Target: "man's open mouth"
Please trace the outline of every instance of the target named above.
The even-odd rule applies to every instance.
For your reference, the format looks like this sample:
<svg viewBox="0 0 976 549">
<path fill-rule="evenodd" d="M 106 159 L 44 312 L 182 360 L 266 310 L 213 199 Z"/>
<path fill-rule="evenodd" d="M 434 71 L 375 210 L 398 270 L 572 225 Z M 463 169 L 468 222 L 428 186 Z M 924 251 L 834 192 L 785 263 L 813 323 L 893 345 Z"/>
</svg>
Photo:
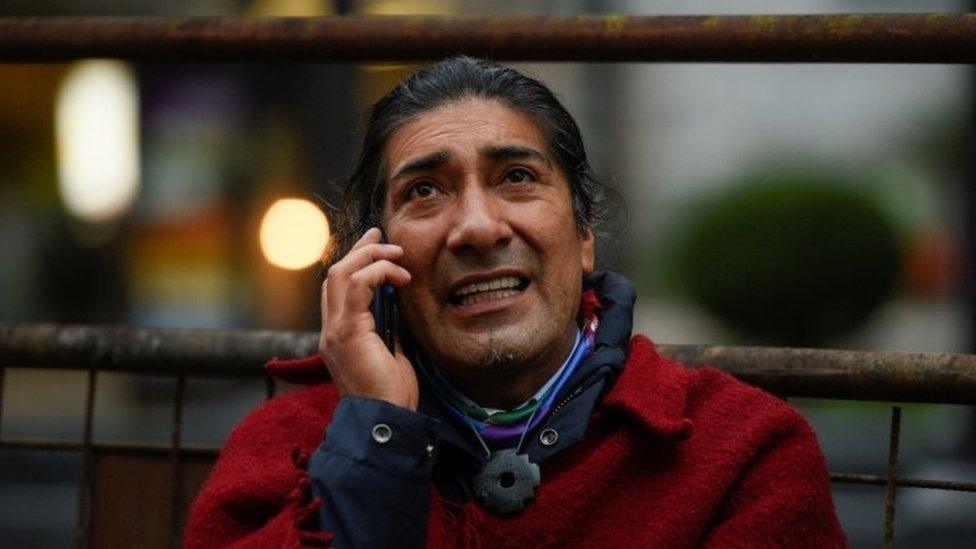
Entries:
<svg viewBox="0 0 976 549">
<path fill-rule="evenodd" d="M 529 278 L 509 276 L 505 276 L 465 285 L 454 292 L 447 300 L 453 305 L 460 306 L 470 306 L 483 301 L 508 298 L 525 290 L 529 284 Z"/>
</svg>

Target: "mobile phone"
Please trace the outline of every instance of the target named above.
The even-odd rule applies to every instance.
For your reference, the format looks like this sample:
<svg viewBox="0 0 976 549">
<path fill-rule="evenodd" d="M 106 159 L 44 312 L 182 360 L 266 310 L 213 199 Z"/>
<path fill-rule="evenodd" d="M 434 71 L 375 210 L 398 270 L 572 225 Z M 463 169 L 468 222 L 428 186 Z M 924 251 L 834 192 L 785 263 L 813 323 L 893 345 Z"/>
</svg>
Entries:
<svg viewBox="0 0 976 549">
<path fill-rule="evenodd" d="M 377 332 L 386 345 L 391 354 L 395 352 L 395 338 L 398 326 L 398 314 L 395 288 L 389 284 L 383 284 L 375 291 L 372 299 L 371 308 Z M 381 240 L 384 244 L 389 243 L 384 233 Z"/>
</svg>

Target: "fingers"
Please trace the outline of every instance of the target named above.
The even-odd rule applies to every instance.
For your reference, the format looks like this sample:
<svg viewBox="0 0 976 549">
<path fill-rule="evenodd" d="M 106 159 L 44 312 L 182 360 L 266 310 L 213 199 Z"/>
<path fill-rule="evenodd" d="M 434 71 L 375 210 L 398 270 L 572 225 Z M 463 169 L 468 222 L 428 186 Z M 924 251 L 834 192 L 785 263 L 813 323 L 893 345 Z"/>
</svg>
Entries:
<svg viewBox="0 0 976 549">
<path fill-rule="evenodd" d="M 370 227 L 363 235 L 351 248 L 350 251 L 355 250 L 365 245 L 372 243 L 377 243 L 381 242 L 382 232 L 378 227 Z"/>
<path fill-rule="evenodd" d="M 368 310 L 374 292 L 384 283 L 388 283 L 398 287 L 408 284 L 412 278 L 408 270 L 388 260 L 379 260 L 359 270 L 349 277 L 349 284 L 345 298 L 345 307 L 350 311 Z"/>
<path fill-rule="evenodd" d="M 359 248 L 351 251 L 343 258 L 329 269 L 327 277 L 331 278 L 335 276 L 343 276 L 351 274 L 361 269 L 374 262 L 381 260 L 390 260 L 394 261 L 400 259 L 404 252 L 400 246 L 389 244 L 369 243 L 371 244 L 365 244 Z"/>
<path fill-rule="evenodd" d="M 384 283 L 388 283 L 398 287 L 408 284 L 411 278 L 409 271 L 393 262 L 388 260 L 383 259 L 372 263 L 356 272 L 350 276 L 350 283 L 358 285 L 363 285 L 369 288 L 371 291 Z"/>
<path fill-rule="evenodd" d="M 331 309 L 344 303 L 350 277 L 355 273 L 379 261 L 395 261 L 401 258 L 404 252 L 400 246 L 389 244 L 382 244 L 378 242 L 380 231 L 374 228 L 367 232 L 354 246 L 347 255 L 329 268 L 326 279 L 323 285 L 323 315 L 326 315 L 326 307 Z M 329 291 L 329 301 L 325 301 L 325 291 L 327 287 Z"/>
<path fill-rule="evenodd" d="M 321 297 L 322 337 L 320 341 L 320 349 L 325 347 L 325 333 L 330 322 L 338 329 L 359 325 L 359 321 L 349 322 L 349 315 L 357 316 L 364 313 L 369 313 L 369 306 L 375 291 L 385 282 L 399 287 L 408 284 L 411 278 L 410 273 L 394 262 L 403 256 L 403 250 L 400 246 L 380 243 L 381 231 L 374 227 L 363 235 L 346 255 L 329 269 L 327 276 L 322 285 Z"/>
<path fill-rule="evenodd" d="M 396 260 L 402 255 L 403 251 L 401 247 L 393 244 L 381 244 L 382 233 L 379 228 L 373 227 L 366 231 L 362 237 L 355 243 L 347 254 L 330 268 L 328 274 L 330 278 L 336 275 L 340 276 L 357 271 L 372 262 L 382 259 Z"/>
</svg>

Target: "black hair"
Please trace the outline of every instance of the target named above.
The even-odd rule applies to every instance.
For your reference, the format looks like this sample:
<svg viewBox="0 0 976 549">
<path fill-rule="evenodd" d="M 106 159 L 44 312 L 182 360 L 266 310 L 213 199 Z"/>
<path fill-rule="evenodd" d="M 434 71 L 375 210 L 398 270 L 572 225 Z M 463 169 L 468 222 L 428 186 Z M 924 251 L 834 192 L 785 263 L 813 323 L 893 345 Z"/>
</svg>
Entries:
<svg viewBox="0 0 976 549">
<path fill-rule="evenodd" d="M 386 190 L 383 151 L 391 135 L 398 129 L 426 112 L 449 103 L 469 98 L 479 98 L 496 100 L 526 115 L 536 123 L 547 140 L 549 148 L 570 184 L 576 225 L 581 234 L 605 219 L 607 200 L 616 194 L 593 176 L 577 124 L 553 93 L 544 84 L 513 69 L 485 60 L 462 56 L 455 56 L 427 66 L 404 80 L 373 105 L 370 112 L 358 163 L 343 191 L 340 205 L 334 216 L 332 244 L 325 258 L 326 263 L 341 259 L 368 228 L 379 224 Z"/>
</svg>

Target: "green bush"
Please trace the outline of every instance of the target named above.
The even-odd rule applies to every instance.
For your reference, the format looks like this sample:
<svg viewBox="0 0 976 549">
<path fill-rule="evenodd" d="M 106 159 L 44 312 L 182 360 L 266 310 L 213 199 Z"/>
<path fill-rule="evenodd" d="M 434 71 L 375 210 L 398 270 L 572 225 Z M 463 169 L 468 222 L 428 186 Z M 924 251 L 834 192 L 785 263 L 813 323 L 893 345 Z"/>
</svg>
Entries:
<svg viewBox="0 0 976 549">
<path fill-rule="evenodd" d="M 753 178 L 693 212 L 676 252 L 676 264 L 680 281 L 697 301 L 744 336 L 767 343 L 814 345 L 857 328 L 892 292 L 901 266 L 901 251 L 893 224 L 880 208 L 848 182 L 806 174 Z"/>
</svg>

